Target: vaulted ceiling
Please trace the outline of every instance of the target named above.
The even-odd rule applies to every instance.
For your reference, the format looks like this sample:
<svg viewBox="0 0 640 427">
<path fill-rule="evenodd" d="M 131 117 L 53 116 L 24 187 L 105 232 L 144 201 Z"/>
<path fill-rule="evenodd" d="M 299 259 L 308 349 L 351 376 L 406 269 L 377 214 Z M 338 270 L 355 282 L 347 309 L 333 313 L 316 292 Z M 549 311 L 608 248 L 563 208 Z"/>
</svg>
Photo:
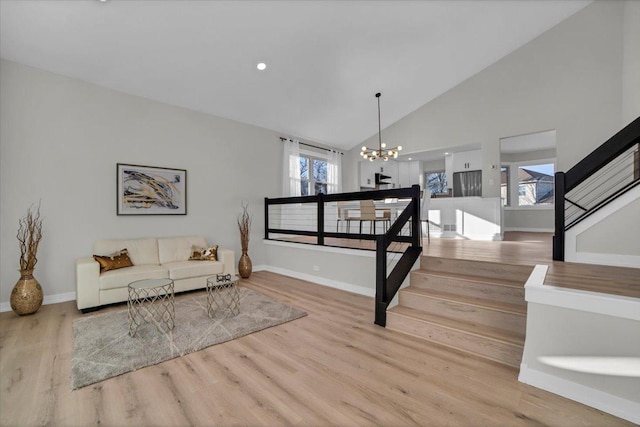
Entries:
<svg viewBox="0 0 640 427">
<path fill-rule="evenodd" d="M 0 55 L 4 58 L 131 94 L 271 129 L 281 133 L 346 149 L 351 148 L 377 132 L 376 92 L 382 92 L 382 126 L 387 126 L 495 62 L 586 6 L 590 1 L 216 1 L 173 1 L 91 0 L 23 1 L 1 0 L 0 5 Z M 257 62 L 267 63 L 265 71 L 257 71 Z"/>
</svg>

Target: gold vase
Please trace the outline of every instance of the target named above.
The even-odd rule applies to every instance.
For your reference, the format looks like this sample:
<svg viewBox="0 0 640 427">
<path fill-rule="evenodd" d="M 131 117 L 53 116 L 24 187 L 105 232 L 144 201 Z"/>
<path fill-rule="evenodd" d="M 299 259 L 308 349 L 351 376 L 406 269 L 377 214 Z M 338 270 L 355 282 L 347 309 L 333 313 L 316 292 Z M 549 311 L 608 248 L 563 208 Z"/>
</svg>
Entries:
<svg viewBox="0 0 640 427">
<path fill-rule="evenodd" d="M 26 315 L 35 313 L 40 307 L 43 301 L 43 294 L 41 286 L 33 276 L 33 270 L 21 270 L 20 272 L 21 276 L 12 291 L 10 299 L 10 304 L 13 311 L 19 315 Z"/>
<path fill-rule="evenodd" d="M 249 278 L 252 272 L 252 264 L 251 260 L 246 251 L 242 251 L 242 254 L 239 260 L 238 269 L 239 273 L 242 278 Z"/>
</svg>

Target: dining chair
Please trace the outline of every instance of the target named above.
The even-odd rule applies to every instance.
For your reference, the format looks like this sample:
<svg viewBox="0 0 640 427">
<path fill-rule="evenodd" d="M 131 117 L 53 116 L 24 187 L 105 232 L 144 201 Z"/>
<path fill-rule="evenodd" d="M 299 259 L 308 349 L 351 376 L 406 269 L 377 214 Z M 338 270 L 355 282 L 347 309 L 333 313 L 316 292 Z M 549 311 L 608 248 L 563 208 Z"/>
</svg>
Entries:
<svg viewBox="0 0 640 427">
<path fill-rule="evenodd" d="M 427 187 L 423 191 L 423 195 L 420 213 L 420 218 L 421 222 L 426 222 L 426 229 L 427 233 L 428 243 L 430 243 L 430 230 L 429 213 L 429 209 L 431 198 L 431 192 Z"/>
<path fill-rule="evenodd" d="M 359 230 L 362 235 L 362 221 L 369 221 L 370 225 L 370 230 L 369 234 L 374 234 L 375 232 L 377 222 L 382 221 L 383 223 L 385 233 L 386 232 L 390 223 L 391 217 L 391 213 L 390 209 L 383 210 L 383 216 L 379 218 L 376 214 L 376 208 L 373 200 L 361 200 L 360 205 Z"/>
</svg>

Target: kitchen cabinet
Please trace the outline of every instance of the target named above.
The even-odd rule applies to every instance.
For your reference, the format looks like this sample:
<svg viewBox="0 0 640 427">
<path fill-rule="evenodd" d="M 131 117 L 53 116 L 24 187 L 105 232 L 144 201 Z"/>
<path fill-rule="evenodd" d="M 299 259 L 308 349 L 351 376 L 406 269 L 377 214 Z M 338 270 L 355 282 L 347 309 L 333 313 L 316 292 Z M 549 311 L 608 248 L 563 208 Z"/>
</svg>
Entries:
<svg viewBox="0 0 640 427">
<path fill-rule="evenodd" d="M 452 166 L 453 172 L 458 172 L 476 170 L 482 170 L 482 150 L 475 150 L 465 151 L 453 153 L 452 158 Z"/>
<path fill-rule="evenodd" d="M 398 184 L 398 167 L 397 162 L 392 161 L 384 162 L 384 163 L 376 159 L 374 162 L 368 161 L 359 162 L 360 166 L 360 188 L 376 188 L 375 175 L 377 173 L 381 173 L 390 177 L 390 178 L 384 180 L 389 183 L 385 188 L 397 188 Z"/>
<path fill-rule="evenodd" d="M 376 171 L 373 162 L 368 161 L 364 161 L 359 163 L 360 167 L 360 188 L 375 188 L 375 179 L 374 175 Z"/>
<path fill-rule="evenodd" d="M 400 188 L 410 187 L 415 184 L 420 184 L 420 179 L 421 169 L 419 161 L 410 161 L 406 162 L 398 162 L 398 183 Z"/>
</svg>

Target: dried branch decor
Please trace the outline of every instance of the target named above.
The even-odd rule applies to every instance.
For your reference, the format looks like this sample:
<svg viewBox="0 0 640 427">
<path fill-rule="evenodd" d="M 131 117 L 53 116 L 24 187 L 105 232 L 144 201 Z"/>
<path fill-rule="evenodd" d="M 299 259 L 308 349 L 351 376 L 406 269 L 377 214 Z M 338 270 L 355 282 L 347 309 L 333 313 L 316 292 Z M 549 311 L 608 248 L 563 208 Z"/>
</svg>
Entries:
<svg viewBox="0 0 640 427">
<path fill-rule="evenodd" d="M 28 270 L 33 271 L 38 260 L 36 255 L 40 241 L 42 237 L 42 219 L 40 213 L 40 202 L 35 210 L 32 205 L 27 211 L 27 214 L 19 220 L 19 227 L 17 235 L 21 254 L 20 259 L 20 267 L 21 271 Z"/>
<path fill-rule="evenodd" d="M 242 204 L 243 212 L 241 215 L 239 215 L 237 220 L 240 233 L 242 251 L 246 253 L 248 251 L 248 247 L 250 235 L 250 231 L 252 219 L 248 212 L 248 204 Z"/>
</svg>

